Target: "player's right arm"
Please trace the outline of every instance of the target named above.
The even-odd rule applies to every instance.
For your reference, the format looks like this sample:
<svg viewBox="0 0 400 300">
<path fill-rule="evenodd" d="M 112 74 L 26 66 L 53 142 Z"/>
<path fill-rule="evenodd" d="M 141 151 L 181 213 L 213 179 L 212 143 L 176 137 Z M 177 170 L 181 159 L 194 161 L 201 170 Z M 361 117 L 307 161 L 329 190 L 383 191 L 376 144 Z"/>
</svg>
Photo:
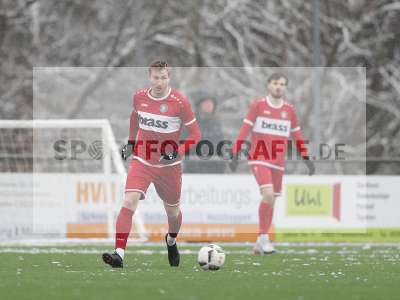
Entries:
<svg viewBox="0 0 400 300">
<path fill-rule="evenodd" d="M 257 105 L 258 101 L 256 99 L 251 105 L 246 116 L 243 120 L 243 122 L 238 135 L 235 141 L 234 142 L 232 149 L 232 159 L 229 165 L 232 171 L 235 171 L 237 167 L 238 163 L 238 154 L 240 151 L 243 143 L 253 127 L 255 122 L 256 122 L 257 112 Z"/>
<path fill-rule="evenodd" d="M 138 116 L 137 112 L 135 108 L 135 95 L 133 98 L 133 105 L 131 114 L 130 119 L 130 123 L 129 136 L 127 144 L 122 148 L 121 153 L 121 157 L 125 160 L 133 154 L 135 143 L 136 137 L 138 130 L 139 126 L 138 121 Z"/>
</svg>

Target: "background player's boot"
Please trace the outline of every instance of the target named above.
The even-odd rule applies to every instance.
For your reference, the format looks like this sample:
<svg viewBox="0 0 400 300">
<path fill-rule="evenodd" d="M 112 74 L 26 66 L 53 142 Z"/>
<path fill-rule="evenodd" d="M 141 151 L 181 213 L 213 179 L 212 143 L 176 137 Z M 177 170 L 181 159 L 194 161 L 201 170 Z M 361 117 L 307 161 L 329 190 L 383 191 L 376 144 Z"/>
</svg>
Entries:
<svg viewBox="0 0 400 300">
<path fill-rule="evenodd" d="M 114 268 L 123 268 L 123 259 L 115 252 L 113 253 L 103 253 L 102 258 L 104 262 Z"/>
<path fill-rule="evenodd" d="M 168 234 L 166 234 L 165 237 L 165 241 L 167 246 L 168 254 L 168 258 L 170 266 L 175 267 L 179 266 L 180 259 L 180 255 L 176 244 L 176 241 L 174 245 L 170 246 L 167 241 Z"/>
<path fill-rule="evenodd" d="M 271 254 L 275 252 L 275 250 L 271 241 L 269 240 L 268 235 L 259 235 L 253 249 L 253 253 L 257 255 L 267 254 Z"/>
</svg>

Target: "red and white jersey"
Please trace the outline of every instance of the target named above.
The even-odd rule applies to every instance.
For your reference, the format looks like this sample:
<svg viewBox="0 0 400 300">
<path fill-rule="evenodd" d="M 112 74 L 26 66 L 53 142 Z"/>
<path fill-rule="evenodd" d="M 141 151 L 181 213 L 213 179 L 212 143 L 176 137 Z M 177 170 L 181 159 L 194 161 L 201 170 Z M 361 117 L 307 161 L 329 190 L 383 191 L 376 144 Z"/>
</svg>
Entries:
<svg viewBox="0 0 400 300">
<path fill-rule="evenodd" d="M 153 98 L 150 93 L 150 88 L 146 89 L 140 90 L 133 96 L 133 111 L 131 117 L 131 122 L 129 140 L 135 140 L 135 148 L 133 158 L 138 160 L 144 164 L 157 167 L 165 167 L 160 164 L 161 151 L 164 146 L 164 150 L 171 150 L 173 144 L 179 145 L 179 139 L 183 125 L 190 127 L 198 128 L 197 122 L 190 103 L 186 97 L 176 90 L 170 88 L 166 96 L 161 98 Z M 182 162 L 179 160 L 169 165 L 175 165 Z M 182 147 L 179 147 L 180 154 L 182 154 Z"/>
<path fill-rule="evenodd" d="M 267 97 L 263 98 L 257 98 L 251 105 L 246 117 L 244 119 L 242 128 L 237 141 L 245 139 L 249 131 L 251 131 L 251 148 L 249 152 L 249 165 L 253 165 L 257 164 L 266 166 L 280 170 L 284 170 L 287 145 L 287 143 L 291 135 L 296 141 L 296 147 L 298 142 L 304 143 L 296 113 L 293 105 L 285 101 L 278 107 L 271 104 Z M 307 149 L 302 147 L 301 153 L 303 156 L 307 155 Z"/>
</svg>

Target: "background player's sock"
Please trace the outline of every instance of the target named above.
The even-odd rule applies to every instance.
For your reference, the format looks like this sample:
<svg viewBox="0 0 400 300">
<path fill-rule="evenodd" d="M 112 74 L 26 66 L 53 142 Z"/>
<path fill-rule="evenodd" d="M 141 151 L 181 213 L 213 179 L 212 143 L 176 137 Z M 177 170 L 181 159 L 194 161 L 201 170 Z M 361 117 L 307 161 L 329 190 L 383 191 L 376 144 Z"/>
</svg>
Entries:
<svg viewBox="0 0 400 300">
<path fill-rule="evenodd" d="M 259 234 L 267 234 L 268 232 L 269 227 L 271 226 L 273 214 L 273 207 L 268 203 L 261 201 L 259 205 Z"/>
<path fill-rule="evenodd" d="M 259 240 L 262 241 L 269 241 L 269 235 L 267 234 L 259 234 Z"/>
<path fill-rule="evenodd" d="M 126 247 L 127 242 L 132 225 L 132 218 L 134 211 L 124 207 L 122 207 L 119 213 L 116 223 L 116 232 L 115 245 L 115 249 L 125 249 Z"/>
<path fill-rule="evenodd" d="M 168 224 L 169 226 L 167 240 L 168 245 L 172 245 L 175 244 L 177 235 L 178 235 L 182 222 L 182 215 L 181 210 L 178 215 L 173 217 L 168 217 Z"/>
<path fill-rule="evenodd" d="M 115 252 L 123 259 L 124 259 L 124 252 L 125 250 L 121 248 L 116 248 Z"/>
<path fill-rule="evenodd" d="M 167 236 L 167 244 L 170 246 L 174 245 L 176 242 L 176 237 L 171 237 L 171 236 L 169 233 Z"/>
</svg>

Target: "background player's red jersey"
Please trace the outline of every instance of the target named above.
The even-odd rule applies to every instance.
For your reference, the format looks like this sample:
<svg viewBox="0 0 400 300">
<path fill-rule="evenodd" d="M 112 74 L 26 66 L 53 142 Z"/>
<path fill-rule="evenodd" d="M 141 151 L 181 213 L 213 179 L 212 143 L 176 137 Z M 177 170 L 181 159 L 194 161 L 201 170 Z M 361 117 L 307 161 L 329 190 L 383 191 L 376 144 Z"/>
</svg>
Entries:
<svg viewBox="0 0 400 300">
<path fill-rule="evenodd" d="M 240 145 L 251 129 L 251 148 L 249 152 L 249 165 L 253 165 L 257 164 L 262 165 L 280 170 L 284 170 L 287 145 L 288 140 L 291 135 L 296 142 L 297 147 L 303 157 L 308 155 L 307 150 L 304 146 L 304 140 L 301 132 L 299 123 L 293 105 L 285 101 L 279 107 L 273 106 L 267 98 L 257 98 L 251 105 L 237 139 L 236 145 Z M 234 147 L 234 153 L 237 153 L 238 148 Z"/>
<path fill-rule="evenodd" d="M 162 150 L 171 151 L 174 145 L 179 145 L 179 138 L 184 124 L 188 129 L 189 135 L 186 141 L 189 141 L 192 146 L 200 139 L 200 131 L 190 104 L 186 97 L 176 90 L 170 88 L 166 96 L 162 98 L 155 98 L 150 95 L 150 88 L 138 91 L 133 98 L 133 110 L 131 116 L 131 120 L 129 140 L 135 140 L 134 158 L 147 165 L 161 167 L 166 166 L 159 163 Z M 184 145 L 180 145 L 177 152 L 181 155 L 189 149 Z M 169 165 L 175 165 L 181 163 L 180 159 Z"/>
</svg>

